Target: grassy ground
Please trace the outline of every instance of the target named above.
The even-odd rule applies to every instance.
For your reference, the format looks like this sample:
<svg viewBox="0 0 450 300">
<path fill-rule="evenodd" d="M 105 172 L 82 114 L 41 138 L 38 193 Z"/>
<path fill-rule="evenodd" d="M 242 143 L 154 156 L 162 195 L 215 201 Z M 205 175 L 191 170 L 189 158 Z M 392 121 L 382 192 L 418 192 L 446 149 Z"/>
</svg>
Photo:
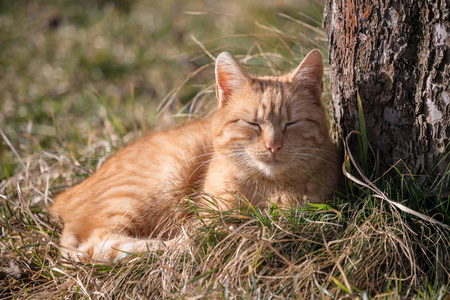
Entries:
<svg viewBox="0 0 450 300">
<path fill-rule="evenodd" d="M 253 73 L 277 74 L 294 67 L 311 48 L 320 48 L 326 54 L 325 35 L 320 25 L 323 6 L 317 3 L 282 1 L 236 1 L 217 2 L 190 1 L 86 0 L 22 1 L 0 2 L 0 168 L 0 298 L 149 298 L 160 297 L 253 298 L 286 297 L 309 298 L 448 298 L 450 266 L 450 231 L 389 203 L 387 197 L 450 225 L 449 177 L 429 178 L 426 190 L 394 169 L 374 186 L 364 187 L 364 177 L 358 174 L 354 163 L 350 170 L 358 178 L 348 185 L 348 193 L 326 206 L 284 210 L 274 207 L 266 212 L 249 207 L 218 216 L 212 213 L 213 225 L 188 228 L 192 240 L 187 251 L 142 254 L 126 264 L 96 265 L 63 262 L 57 246 L 61 230 L 46 212 L 56 194 L 89 176 L 104 160 L 126 144 L 153 130 L 175 124 L 211 111 L 215 105 L 213 83 L 213 61 L 208 55 L 228 51 L 241 58 Z M 355 153 L 355 161 L 363 165 L 369 179 L 373 169 Z M 326 89 L 324 101 L 331 99 Z"/>
</svg>

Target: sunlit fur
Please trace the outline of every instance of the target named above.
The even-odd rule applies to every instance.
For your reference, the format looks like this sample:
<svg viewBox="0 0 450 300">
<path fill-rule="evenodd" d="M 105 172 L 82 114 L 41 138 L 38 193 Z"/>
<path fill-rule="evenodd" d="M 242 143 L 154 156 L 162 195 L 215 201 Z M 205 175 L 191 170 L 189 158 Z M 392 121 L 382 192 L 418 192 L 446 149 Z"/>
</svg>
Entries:
<svg viewBox="0 0 450 300">
<path fill-rule="evenodd" d="M 127 253 L 165 248 L 171 241 L 164 244 L 154 237 L 171 238 L 176 234 L 175 227 L 169 225 L 175 220 L 186 219 L 191 214 L 186 209 L 186 195 L 205 203 L 215 202 L 215 208 L 222 210 L 238 205 L 238 199 L 245 199 L 257 206 L 267 206 L 268 201 L 279 204 L 294 205 L 303 205 L 304 201 L 325 202 L 339 184 L 339 157 L 329 137 L 325 111 L 320 102 L 323 69 L 321 53 L 316 50 L 310 53 L 295 71 L 280 77 L 250 77 L 230 54 L 222 53 L 216 60 L 216 77 L 219 108 L 210 118 L 193 122 L 181 127 L 150 135 L 127 147 L 108 160 L 93 176 L 58 196 L 51 210 L 53 216 L 61 219 L 64 225 L 61 243 L 64 253 L 76 259 L 86 257 L 111 262 Z"/>
</svg>

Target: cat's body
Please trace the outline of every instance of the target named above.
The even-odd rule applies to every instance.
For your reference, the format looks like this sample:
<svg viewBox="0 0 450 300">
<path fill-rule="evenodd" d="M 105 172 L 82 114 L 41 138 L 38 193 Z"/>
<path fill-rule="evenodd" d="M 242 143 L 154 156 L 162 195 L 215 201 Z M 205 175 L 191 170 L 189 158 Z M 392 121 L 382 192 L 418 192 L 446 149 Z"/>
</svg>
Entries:
<svg viewBox="0 0 450 300">
<path fill-rule="evenodd" d="M 197 191 L 207 196 L 210 202 L 215 202 L 214 208 L 224 210 L 236 205 L 239 198 L 246 199 L 254 206 L 267 206 L 267 199 L 272 203 L 302 205 L 304 201 L 323 202 L 339 184 L 339 157 L 329 137 L 325 112 L 320 102 L 323 66 L 321 53 L 313 50 L 294 72 L 280 77 L 250 77 L 233 57 L 226 53 L 220 55 L 216 62 L 217 95 L 219 100 L 219 109 L 210 117 L 170 130 L 152 134 L 127 147 L 111 158 L 90 178 L 58 196 L 51 210 L 52 214 L 61 218 L 65 224 L 61 244 L 70 257 L 82 253 L 95 259 L 111 261 L 121 256 L 122 251 L 130 252 L 160 249 L 161 243 L 153 237 L 169 237 L 175 233 L 167 230 L 168 222 L 188 216 L 186 195 L 208 204 L 204 197 L 198 197 Z"/>
</svg>

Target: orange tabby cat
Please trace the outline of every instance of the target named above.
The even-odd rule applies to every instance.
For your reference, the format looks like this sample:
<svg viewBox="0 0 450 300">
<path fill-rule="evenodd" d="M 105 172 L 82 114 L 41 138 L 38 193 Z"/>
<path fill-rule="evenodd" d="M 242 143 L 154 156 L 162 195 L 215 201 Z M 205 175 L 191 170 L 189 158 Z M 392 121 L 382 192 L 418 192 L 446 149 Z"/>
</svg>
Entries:
<svg viewBox="0 0 450 300">
<path fill-rule="evenodd" d="M 64 226 L 61 243 L 64 254 L 77 258 L 88 257 L 109 262 L 121 257 L 124 253 L 160 249 L 164 244 L 154 237 L 168 238 L 175 235 L 175 231 L 166 230 L 173 219 L 180 219 L 190 215 L 186 208 L 186 196 L 196 197 L 193 191 L 200 191 L 207 195 L 215 195 L 209 199 L 216 202 L 215 208 L 223 210 L 238 204 L 237 196 L 257 206 L 267 206 L 267 200 L 274 203 L 301 205 L 306 200 L 317 203 L 327 199 L 339 182 L 339 157 L 329 136 L 325 111 L 321 104 L 323 66 L 321 53 L 314 49 L 293 72 L 279 77 L 250 77 L 235 58 L 228 53 L 219 54 L 216 61 L 216 92 L 219 103 L 217 111 L 209 118 L 193 122 L 177 128 L 152 134 L 130 145 L 111 158 L 90 178 L 59 195 L 51 209 L 52 216 L 62 219 Z M 202 197 L 197 197 L 199 201 L 209 202 Z"/>
</svg>

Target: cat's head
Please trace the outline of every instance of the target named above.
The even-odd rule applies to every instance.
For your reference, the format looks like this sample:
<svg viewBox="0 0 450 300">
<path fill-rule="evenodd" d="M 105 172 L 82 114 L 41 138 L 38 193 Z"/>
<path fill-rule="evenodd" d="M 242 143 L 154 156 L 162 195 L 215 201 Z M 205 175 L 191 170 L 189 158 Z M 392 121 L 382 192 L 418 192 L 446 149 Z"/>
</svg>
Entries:
<svg viewBox="0 0 450 300">
<path fill-rule="evenodd" d="M 299 167 L 308 168 L 308 164 L 323 158 L 324 151 L 330 147 L 330 141 L 325 111 L 321 104 L 323 65 L 321 52 L 313 49 L 296 69 L 286 75 L 278 77 L 251 77 L 230 53 L 222 53 L 217 57 L 215 70 L 216 76 L 216 90 L 219 106 L 213 120 L 213 133 L 214 145 L 219 156 L 227 156 L 229 161 L 239 167 L 255 169 L 261 174 L 268 177 L 272 177 Z"/>
</svg>

